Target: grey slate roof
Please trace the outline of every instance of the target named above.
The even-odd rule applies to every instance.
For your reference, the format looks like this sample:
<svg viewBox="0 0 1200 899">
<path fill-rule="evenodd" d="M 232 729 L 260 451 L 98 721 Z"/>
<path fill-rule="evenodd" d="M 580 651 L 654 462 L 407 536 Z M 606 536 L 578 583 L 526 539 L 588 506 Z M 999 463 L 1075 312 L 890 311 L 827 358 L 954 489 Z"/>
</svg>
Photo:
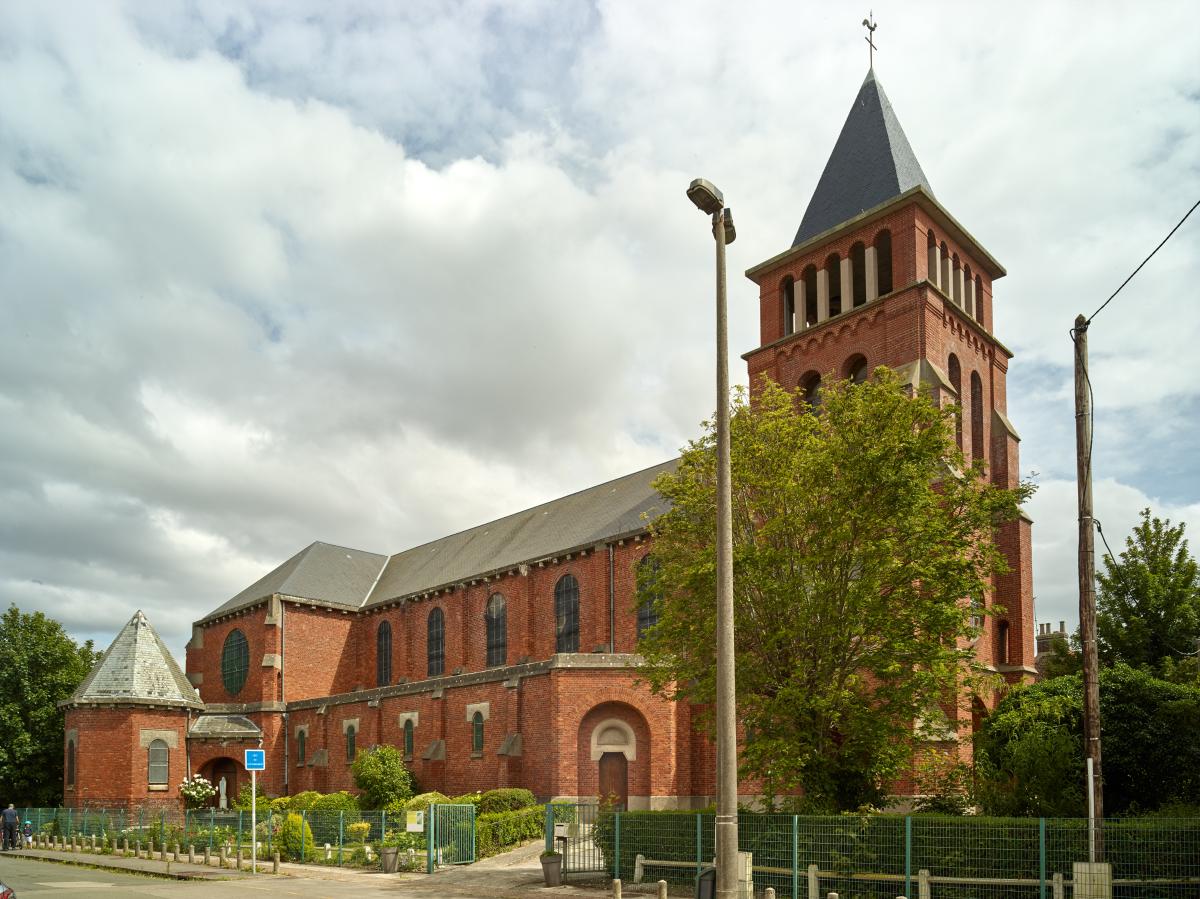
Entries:
<svg viewBox="0 0 1200 899">
<path fill-rule="evenodd" d="M 667 503 L 650 485 L 660 474 L 674 470 L 679 460 L 675 459 L 392 556 L 367 602 L 372 603 L 393 599 L 479 575 L 597 543 L 645 528 L 644 512 L 653 518 L 666 511 Z"/>
<path fill-rule="evenodd" d="M 653 517 L 667 510 L 666 502 L 650 485 L 660 474 L 676 469 L 678 458 L 388 557 L 316 542 L 210 613 L 203 621 L 243 608 L 278 593 L 345 608 L 356 608 L 421 592 L 587 546 L 644 529 L 643 512 Z"/>
<path fill-rule="evenodd" d="M 388 557 L 384 555 L 336 546 L 319 542 L 315 542 L 223 604 L 206 617 L 210 618 L 248 606 L 277 593 L 349 608 L 358 608 L 377 579 Z"/>
<path fill-rule="evenodd" d="M 65 704 L 87 704 L 132 703 L 202 707 L 199 696 L 140 609 L 119 633 L 103 656 Z"/>
<path fill-rule="evenodd" d="M 262 736 L 262 731 L 247 717 L 236 715 L 204 714 L 196 718 L 189 731 L 189 736 L 200 738 L 225 738 L 229 739 L 248 738 L 258 738 Z"/>
<path fill-rule="evenodd" d="M 872 69 L 867 75 L 853 104 L 807 208 L 793 243 L 796 246 L 918 185 L 933 193 L 885 93 Z"/>
</svg>

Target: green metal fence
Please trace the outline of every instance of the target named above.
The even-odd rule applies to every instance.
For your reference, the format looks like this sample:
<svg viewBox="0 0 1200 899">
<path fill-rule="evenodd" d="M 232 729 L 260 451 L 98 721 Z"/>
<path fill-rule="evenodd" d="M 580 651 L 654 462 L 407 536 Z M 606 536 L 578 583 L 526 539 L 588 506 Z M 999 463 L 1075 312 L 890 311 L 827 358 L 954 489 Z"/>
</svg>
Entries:
<svg viewBox="0 0 1200 899">
<path fill-rule="evenodd" d="M 432 804 L 426 814 L 426 840 L 430 850 L 427 854 L 427 872 L 432 873 L 437 866 L 472 864 L 475 860 L 475 806 L 470 804 Z"/>
<path fill-rule="evenodd" d="M 820 817 L 742 813 L 739 817 L 739 849 L 753 853 L 754 883 L 759 895 L 769 885 L 780 899 L 817 899 L 835 890 L 842 899 L 892 899 L 899 895 L 929 899 L 1074 899 L 1074 864 L 1090 859 L 1087 820 L 1063 819 L 1012 819 L 869 815 Z M 714 855 L 714 814 L 687 812 L 615 812 L 593 805 L 554 805 L 547 811 L 546 846 L 564 853 L 564 874 L 602 871 L 629 884 L 665 880 L 686 895 Z M 1200 897 L 1200 819 L 1148 819 L 1108 820 L 1103 827 L 1105 859 L 1112 867 L 1113 899 L 1179 899 Z"/>
</svg>

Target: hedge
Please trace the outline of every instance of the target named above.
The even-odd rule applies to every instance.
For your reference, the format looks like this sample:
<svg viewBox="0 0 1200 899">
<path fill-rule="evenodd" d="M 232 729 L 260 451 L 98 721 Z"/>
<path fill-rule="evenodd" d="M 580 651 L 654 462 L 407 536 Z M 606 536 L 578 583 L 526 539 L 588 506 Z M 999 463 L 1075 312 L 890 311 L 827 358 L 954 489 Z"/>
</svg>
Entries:
<svg viewBox="0 0 1200 899">
<path fill-rule="evenodd" d="M 544 834 L 545 816 L 545 807 L 536 805 L 515 811 L 481 814 L 476 817 L 476 859 L 488 857 L 525 842 L 542 838 Z"/>
</svg>

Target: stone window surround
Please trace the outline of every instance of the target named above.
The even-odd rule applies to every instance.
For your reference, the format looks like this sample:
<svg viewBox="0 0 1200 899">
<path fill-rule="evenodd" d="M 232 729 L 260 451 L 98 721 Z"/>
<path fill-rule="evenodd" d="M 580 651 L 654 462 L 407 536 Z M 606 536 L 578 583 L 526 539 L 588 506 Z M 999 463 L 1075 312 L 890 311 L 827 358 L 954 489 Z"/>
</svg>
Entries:
<svg viewBox="0 0 1200 899">
<path fill-rule="evenodd" d="M 310 733 L 310 724 L 300 724 L 295 727 L 294 734 L 294 738 L 297 742 L 297 748 L 299 749 L 301 734 L 304 734 L 304 748 L 305 750 L 304 757 L 298 757 L 295 767 L 304 767 L 308 761 L 308 741 Z"/>
<path fill-rule="evenodd" d="M 403 738 L 406 724 L 411 721 L 414 733 L 413 740 L 413 749 L 415 753 L 416 739 L 415 731 L 419 726 L 419 712 L 414 711 L 399 713 L 397 720 L 398 726 L 401 732 L 403 754 L 406 761 L 411 761 L 414 753 L 407 751 L 407 746 Z"/>
<path fill-rule="evenodd" d="M 144 728 L 139 730 L 139 747 L 146 749 L 148 753 L 152 742 L 160 740 L 164 743 L 168 751 L 167 761 L 168 771 L 168 779 L 166 783 L 151 783 L 147 780 L 147 789 L 152 792 L 165 792 L 170 790 L 169 770 L 170 762 L 170 751 L 178 749 L 178 732 L 174 730 L 158 729 L 148 729 Z"/>
</svg>

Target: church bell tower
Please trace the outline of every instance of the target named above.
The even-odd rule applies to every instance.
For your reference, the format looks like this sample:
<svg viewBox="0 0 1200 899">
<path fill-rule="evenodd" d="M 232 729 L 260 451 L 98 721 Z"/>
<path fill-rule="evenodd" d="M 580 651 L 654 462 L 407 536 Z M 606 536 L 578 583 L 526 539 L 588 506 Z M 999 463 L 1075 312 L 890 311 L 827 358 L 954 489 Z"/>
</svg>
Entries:
<svg viewBox="0 0 1200 899">
<path fill-rule="evenodd" d="M 788 389 L 801 388 L 814 399 L 822 381 L 835 378 L 862 380 L 880 364 L 895 369 L 914 390 L 926 384 L 937 401 L 961 406 L 957 441 L 969 459 L 984 459 L 991 481 L 1009 488 L 1018 484 L 1018 434 L 1006 416 L 1006 375 L 1012 354 L 993 332 L 993 284 L 1006 270 L 936 198 L 873 68 L 862 84 L 810 200 L 790 248 L 745 272 L 760 289 L 760 346 L 745 354 L 752 391 L 765 375 Z M 1014 684 L 1035 676 L 1030 520 L 1024 517 L 1001 528 L 996 537 L 1010 570 L 995 579 L 986 602 L 1005 611 L 984 618 L 984 631 L 975 650 L 979 659 Z"/>
</svg>

